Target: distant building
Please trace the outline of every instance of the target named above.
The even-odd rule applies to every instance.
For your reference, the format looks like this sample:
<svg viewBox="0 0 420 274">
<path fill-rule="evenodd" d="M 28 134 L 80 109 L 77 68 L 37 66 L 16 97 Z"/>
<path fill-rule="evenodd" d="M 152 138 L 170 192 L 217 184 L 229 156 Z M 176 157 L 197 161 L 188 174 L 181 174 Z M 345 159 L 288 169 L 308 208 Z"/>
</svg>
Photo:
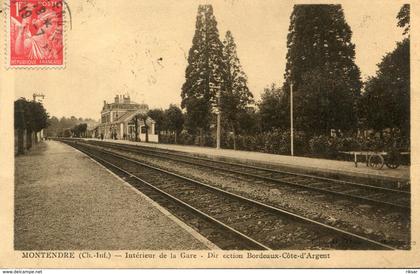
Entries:
<svg viewBox="0 0 420 274">
<path fill-rule="evenodd" d="M 116 95 L 113 103 L 107 103 L 105 100 L 101 113 L 101 122 L 95 130 L 94 136 L 99 137 L 103 136 L 106 139 L 122 139 L 135 141 L 136 137 L 136 127 L 135 123 L 137 119 L 137 127 L 138 139 L 142 141 L 146 141 L 146 128 L 143 120 L 138 118 L 147 114 L 148 110 L 148 106 L 145 104 L 139 104 L 130 100 L 130 95 Z M 155 121 L 148 116 L 145 123 L 148 127 L 148 140 L 151 142 L 158 142 L 158 136 L 155 132 Z"/>
</svg>

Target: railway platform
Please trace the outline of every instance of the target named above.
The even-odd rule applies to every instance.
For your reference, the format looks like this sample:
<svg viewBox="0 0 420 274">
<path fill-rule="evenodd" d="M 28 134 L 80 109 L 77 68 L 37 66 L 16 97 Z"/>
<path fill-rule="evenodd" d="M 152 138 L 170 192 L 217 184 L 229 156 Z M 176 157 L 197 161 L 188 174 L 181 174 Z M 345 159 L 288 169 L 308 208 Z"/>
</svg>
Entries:
<svg viewBox="0 0 420 274">
<path fill-rule="evenodd" d="M 360 163 L 356 168 L 353 161 L 342 161 L 303 157 L 296 156 L 278 155 L 265 153 L 242 151 L 227 149 L 218 149 L 206 147 L 152 143 L 125 141 L 127 140 L 117 140 L 105 139 L 104 142 L 112 142 L 156 148 L 187 153 L 197 156 L 202 156 L 210 158 L 226 160 L 232 160 L 238 162 L 252 164 L 265 164 L 274 167 L 280 167 L 292 172 L 304 172 L 321 176 L 326 176 L 340 179 L 355 178 L 355 177 L 367 180 L 374 180 L 379 182 L 384 181 L 399 184 L 407 184 L 410 180 L 410 166 L 401 166 L 396 169 L 390 169 L 385 167 L 381 170 L 377 170 L 367 167 L 364 163 Z M 99 139 L 91 139 L 96 141 Z"/>
<path fill-rule="evenodd" d="M 32 151 L 26 155 L 16 158 L 15 169 L 15 234 L 14 244 L 16 250 L 111 250 L 115 249 L 136 250 L 173 250 L 212 249 L 217 248 L 213 244 L 184 224 L 164 209 L 82 153 L 60 142 L 52 141 L 45 141 L 34 147 Z"/>
</svg>

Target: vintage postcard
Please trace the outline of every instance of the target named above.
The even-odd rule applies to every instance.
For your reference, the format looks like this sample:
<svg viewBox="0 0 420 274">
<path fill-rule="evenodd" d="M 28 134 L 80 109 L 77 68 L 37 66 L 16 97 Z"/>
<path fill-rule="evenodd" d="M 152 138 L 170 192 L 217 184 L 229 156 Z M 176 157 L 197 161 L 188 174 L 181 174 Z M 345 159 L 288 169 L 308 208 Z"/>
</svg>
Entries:
<svg viewBox="0 0 420 274">
<path fill-rule="evenodd" d="M 418 138 L 419 69 L 418 38 L 419 1 L 334 1 L 218 0 L 199 1 L 139 0 L 3 0 L 0 7 L 3 24 L 1 29 L 0 116 L 0 268 L 366 268 L 420 268 Z"/>
</svg>

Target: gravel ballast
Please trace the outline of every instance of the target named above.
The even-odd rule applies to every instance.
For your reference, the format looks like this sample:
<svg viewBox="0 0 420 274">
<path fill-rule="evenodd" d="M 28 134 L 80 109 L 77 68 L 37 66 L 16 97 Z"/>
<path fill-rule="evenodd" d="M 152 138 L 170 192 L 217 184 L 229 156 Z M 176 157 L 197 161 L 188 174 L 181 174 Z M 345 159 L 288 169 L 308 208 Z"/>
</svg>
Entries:
<svg viewBox="0 0 420 274">
<path fill-rule="evenodd" d="M 300 214 L 308 218 L 328 224 L 338 228 L 344 229 L 376 240 L 393 243 L 400 248 L 407 249 L 410 241 L 410 222 L 402 215 L 396 212 L 388 212 L 380 207 L 373 206 L 344 199 L 334 199 L 325 194 L 315 193 L 315 194 L 305 190 L 297 190 L 290 187 L 258 180 L 252 179 L 234 174 L 230 174 L 206 168 L 194 166 L 189 164 L 181 163 L 171 160 L 166 160 L 134 153 L 130 153 L 119 151 L 115 149 L 105 149 L 135 158 L 139 160 L 171 171 L 221 188 L 238 194 L 289 210 L 295 213 Z"/>
</svg>

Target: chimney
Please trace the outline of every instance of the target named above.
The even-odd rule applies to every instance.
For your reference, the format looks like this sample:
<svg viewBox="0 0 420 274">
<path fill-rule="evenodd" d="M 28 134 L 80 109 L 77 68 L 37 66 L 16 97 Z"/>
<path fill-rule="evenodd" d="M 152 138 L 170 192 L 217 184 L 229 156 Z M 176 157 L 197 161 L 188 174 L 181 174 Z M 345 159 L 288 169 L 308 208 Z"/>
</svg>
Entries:
<svg viewBox="0 0 420 274">
<path fill-rule="evenodd" d="M 123 98 L 125 104 L 129 104 L 130 102 L 130 97 L 131 96 L 127 95 L 128 96 L 124 95 Z"/>
<path fill-rule="evenodd" d="M 104 102 L 104 106 L 106 106 L 106 100 L 102 101 Z"/>
<path fill-rule="evenodd" d="M 117 94 L 115 97 L 115 103 L 117 103 L 118 105 L 119 101 L 119 97 Z"/>
</svg>

